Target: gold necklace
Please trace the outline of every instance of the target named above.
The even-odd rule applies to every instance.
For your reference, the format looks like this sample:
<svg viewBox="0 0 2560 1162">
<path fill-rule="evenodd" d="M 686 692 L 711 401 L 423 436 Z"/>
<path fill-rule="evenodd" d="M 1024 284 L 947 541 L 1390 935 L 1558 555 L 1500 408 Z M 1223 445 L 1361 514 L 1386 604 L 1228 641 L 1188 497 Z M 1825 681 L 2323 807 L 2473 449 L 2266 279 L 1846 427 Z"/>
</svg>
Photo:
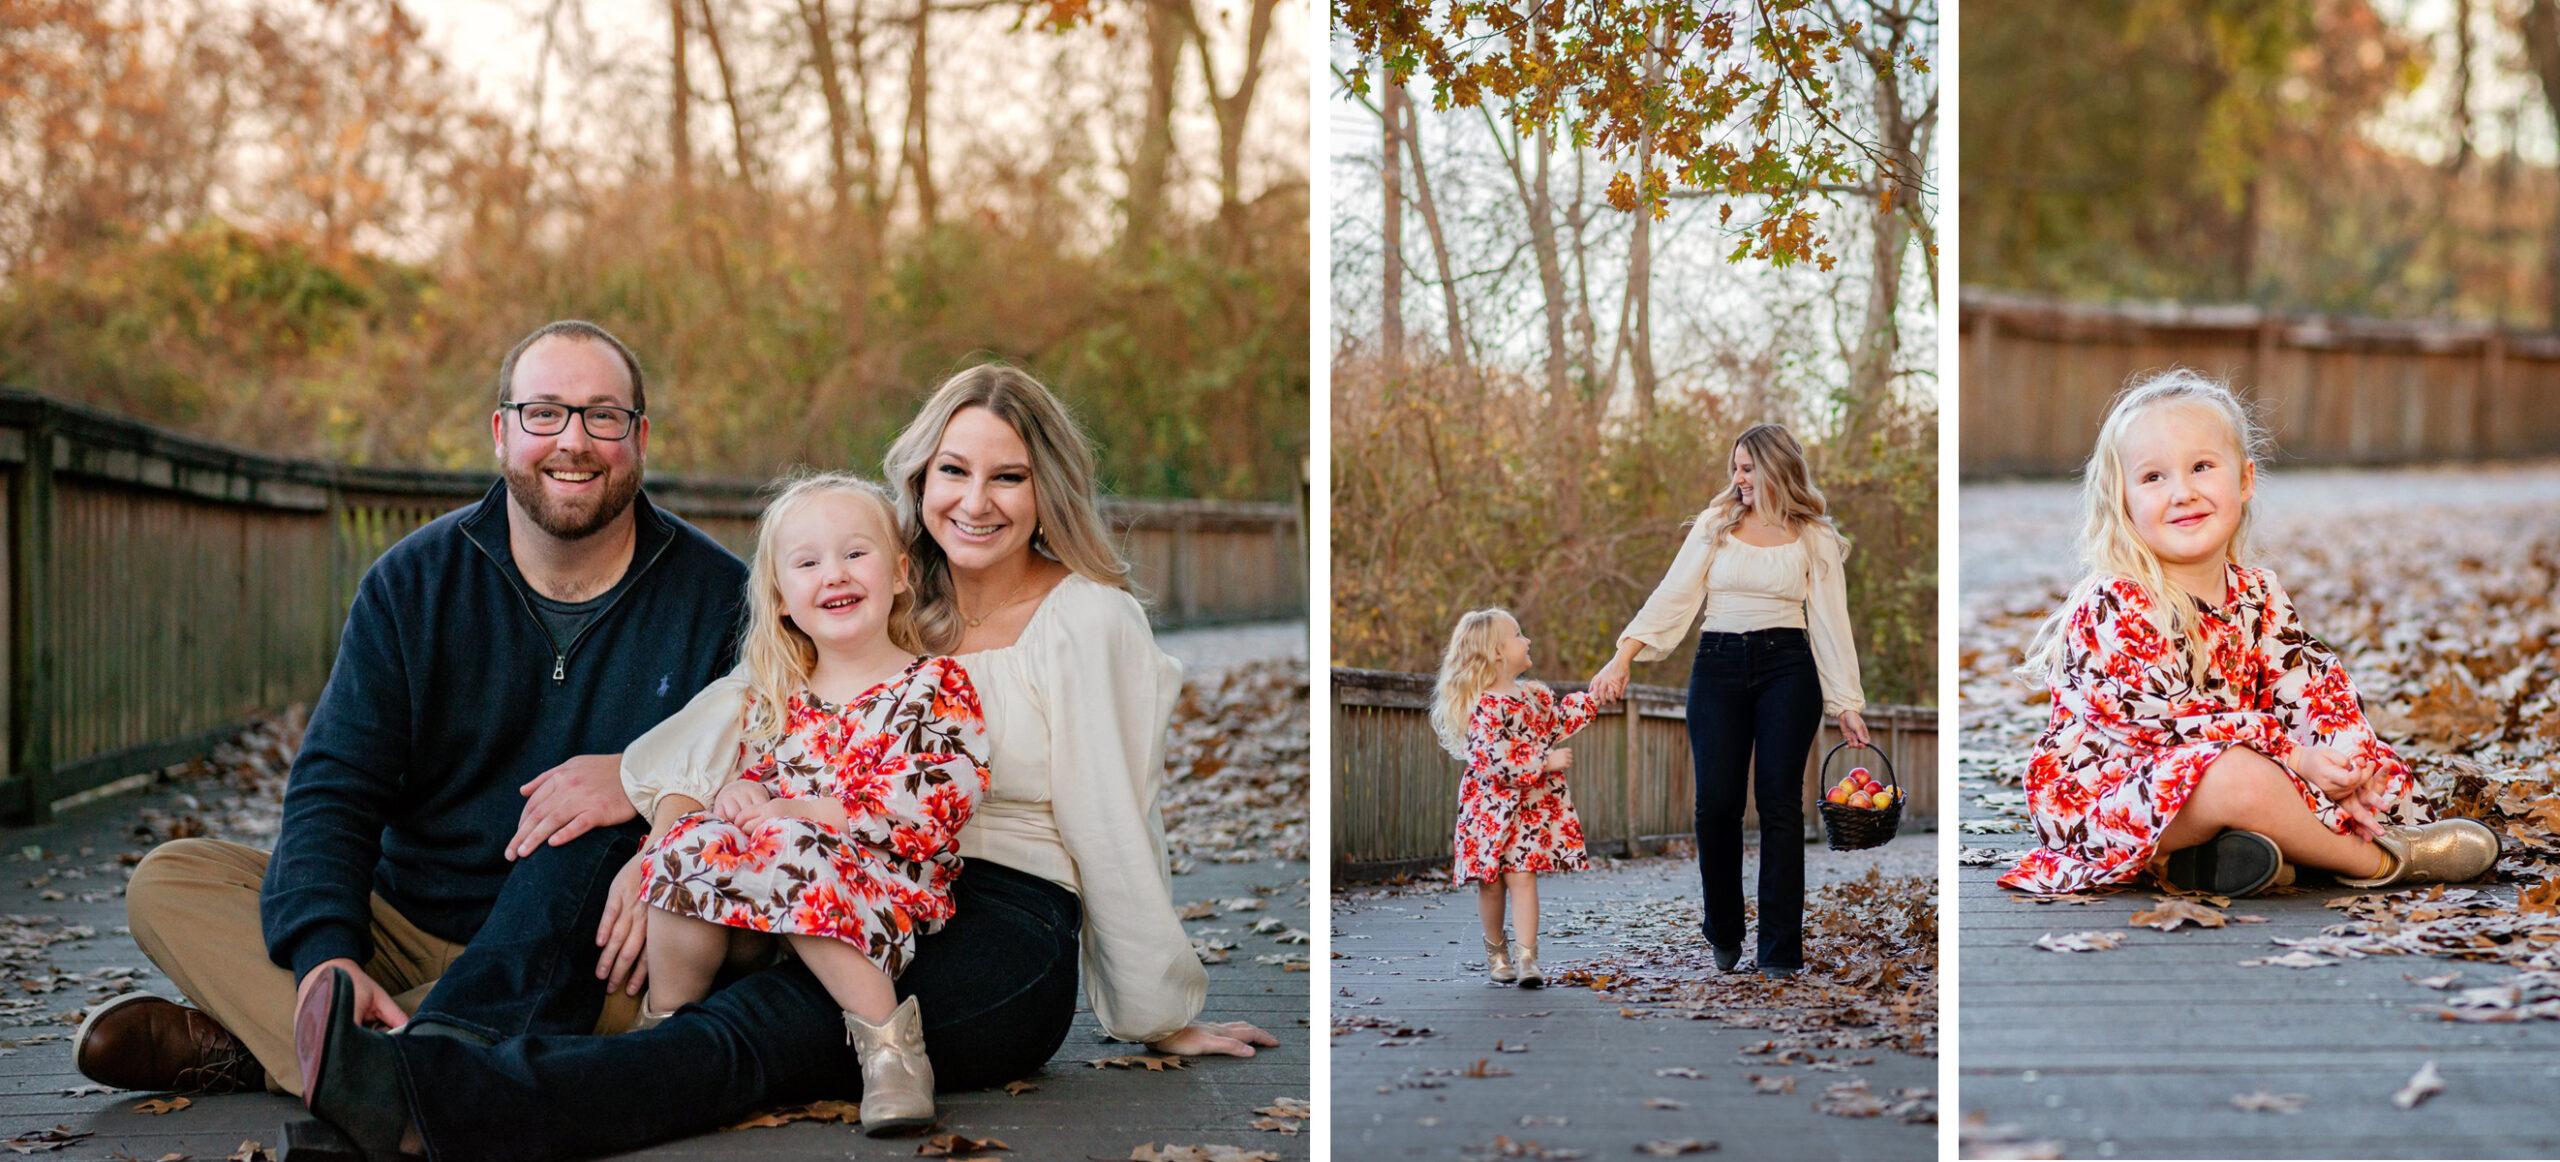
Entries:
<svg viewBox="0 0 2560 1162">
<path fill-rule="evenodd" d="M 1012 607 L 1020 601 L 1029 584 L 1027 577 L 1025 583 L 1018 584 L 1010 599 L 988 610 L 980 617 L 968 617 L 964 609 L 962 613 L 967 627 L 972 629 L 981 627 L 987 618 Z"/>
</svg>

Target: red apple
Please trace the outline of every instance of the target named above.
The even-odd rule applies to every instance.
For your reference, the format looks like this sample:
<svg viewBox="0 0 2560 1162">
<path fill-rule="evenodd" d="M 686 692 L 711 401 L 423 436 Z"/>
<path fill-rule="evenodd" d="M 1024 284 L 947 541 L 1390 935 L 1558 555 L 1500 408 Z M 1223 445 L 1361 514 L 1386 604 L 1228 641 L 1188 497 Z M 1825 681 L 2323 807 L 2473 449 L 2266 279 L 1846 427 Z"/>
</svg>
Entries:
<svg viewBox="0 0 2560 1162">
<path fill-rule="evenodd" d="M 1860 808 L 1868 808 L 1874 805 L 1868 792 L 1860 791 L 1849 796 L 1847 805 Z"/>
<path fill-rule="evenodd" d="M 1847 804 L 1849 797 L 1849 791 L 1844 787 L 1835 787 L 1828 792 L 1826 798 L 1829 802 L 1837 804 Z"/>
<path fill-rule="evenodd" d="M 1864 783 L 1870 779 L 1871 773 L 1869 769 L 1862 766 L 1852 768 L 1849 773 L 1850 777 L 1860 783 Z"/>
</svg>

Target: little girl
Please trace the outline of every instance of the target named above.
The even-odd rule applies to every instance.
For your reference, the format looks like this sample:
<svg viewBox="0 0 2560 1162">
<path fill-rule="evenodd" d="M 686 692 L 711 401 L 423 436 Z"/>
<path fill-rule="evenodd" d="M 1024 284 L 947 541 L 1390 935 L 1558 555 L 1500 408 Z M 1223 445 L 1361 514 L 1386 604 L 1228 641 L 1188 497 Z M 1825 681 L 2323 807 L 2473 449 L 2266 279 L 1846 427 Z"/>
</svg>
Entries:
<svg viewBox="0 0 2560 1162">
<path fill-rule="evenodd" d="M 2434 820 L 2404 763 L 2369 726 L 2340 660 L 2298 623 L 2286 593 L 2268 571 L 2242 565 L 2262 435 L 2226 386 L 2189 371 L 2173 370 L 2136 383 L 2116 399 L 2085 469 L 2080 550 L 2090 572 L 2040 630 L 2020 675 L 2050 686 L 2054 715 L 2034 748 L 2026 780 L 2030 809 L 2042 844 L 1999 880 L 2003 886 L 2051 894 L 2125 882 L 2150 869 L 2174 888 L 2241 897 L 2286 880 L 2294 863 L 2327 870 L 2356 887 L 2472 880 L 2491 871 L 2499 849 L 2493 831 L 2473 819 Z"/>
<path fill-rule="evenodd" d="M 1430 718 L 1443 747 L 1465 763 L 1455 837 L 1455 884 L 1479 884 L 1479 908 L 1491 981 L 1535 989 L 1545 982 L 1537 964 L 1537 873 L 1581 870 L 1587 866 L 1582 830 L 1563 776 L 1572 763 L 1571 751 L 1558 745 L 1593 720 L 1598 702 L 1588 691 L 1557 698 L 1544 684 L 1518 679 L 1530 666 L 1529 642 L 1511 615 L 1498 608 L 1465 613 L 1455 627 L 1440 668 Z M 1506 946 L 1503 916 L 1507 889 L 1517 941 Z"/>
<path fill-rule="evenodd" d="M 964 669 L 949 657 L 918 657 L 904 553 L 886 490 L 850 475 L 826 474 L 794 482 L 765 509 L 750 570 L 749 619 L 740 648 L 749 693 L 733 778 L 710 794 L 649 785 L 626 768 L 626 788 L 654 828 L 644 849 L 649 991 L 641 1018 L 647 1024 L 705 996 L 724 959 L 749 960 L 767 944 L 757 933 L 780 933 L 839 1004 L 862 1067 L 862 1128 L 875 1135 L 932 1122 L 932 1085 L 915 999 L 897 1001 L 891 981 L 907 966 L 917 934 L 935 931 L 952 915 L 951 885 L 960 868 L 956 836 L 988 784 L 986 731 L 977 693 Z"/>
</svg>

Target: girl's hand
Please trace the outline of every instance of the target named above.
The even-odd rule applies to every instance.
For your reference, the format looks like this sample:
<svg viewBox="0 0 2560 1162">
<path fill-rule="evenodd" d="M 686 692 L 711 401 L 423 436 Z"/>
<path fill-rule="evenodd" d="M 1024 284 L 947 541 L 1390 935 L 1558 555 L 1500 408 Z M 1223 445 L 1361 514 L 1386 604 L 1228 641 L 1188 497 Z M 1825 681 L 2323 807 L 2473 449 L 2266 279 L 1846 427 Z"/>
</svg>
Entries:
<svg viewBox="0 0 2560 1162">
<path fill-rule="evenodd" d="M 1612 659 L 1589 681 L 1589 689 L 1602 704 L 1618 702 L 1623 696 L 1629 681 L 1630 666 L 1621 655 Z"/>
<path fill-rule="evenodd" d="M 748 811 L 771 801 L 770 792 L 760 783 L 753 780 L 740 779 L 731 781 L 716 794 L 712 809 L 714 816 L 733 825 L 744 825 Z"/>
<path fill-rule="evenodd" d="M 1147 1044 L 1155 1052 L 1184 1056 L 1225 1055 L 1251 1058 L 1256 1052 L 1255 1046 L 1276 1047 L 1279 1043 L 1275 1036 L 1247 1022 L 1230 1022 L 1220 1023 L 1193 1021 L 1174 1034 Z"/>
<path fill-rule="evenodd" d="M 1871 745 L 1869 733 L 1859 712 L 1854 710 L 1844 710 L 1839 717 L 1840 728 L 1844 739 L 1850 743 L 1863 747 Z"/>
<path fill-rule="evenodd" d="M 1571 769 L 1573 756 L 1570 748 L 1557 747 L 1548 751 L 1542 763 L 1542 770 L 1548 772 L 1561 772 Z"/>
<path fill-rule="evenodd" d="M 2353 757 L 2343 751 L 2328 747 L 2306 747 L 2297 749 L 2289 768 L 2312 785 L 2333 802 L 2345 804 L 2366 781 L 2370 768 L 2360 769 Z"/>
</svg>

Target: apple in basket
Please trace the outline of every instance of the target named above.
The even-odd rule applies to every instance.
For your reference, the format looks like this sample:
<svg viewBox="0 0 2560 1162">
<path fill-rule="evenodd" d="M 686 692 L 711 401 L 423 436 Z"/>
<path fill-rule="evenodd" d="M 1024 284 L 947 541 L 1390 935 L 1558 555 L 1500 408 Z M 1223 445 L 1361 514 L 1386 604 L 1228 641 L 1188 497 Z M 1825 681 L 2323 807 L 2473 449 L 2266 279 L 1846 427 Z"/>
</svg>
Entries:
<svg viewBox="0 0 2560 1162">
<path fill-rule="evenodd" d="M 1845 805 L 1849 801 L 1850 790 L 1845 783 L 1833 787 L 1826 793 L 1826 800 L 1831 803 Z"/>
<path fill-rule="evenodd" d="M 1848 806 L 1859 808 L 1870 808 L 1874 805 L 1870 793 L 1860 790 L 1850 795 L 1847 802 Z"/>
</svg>

